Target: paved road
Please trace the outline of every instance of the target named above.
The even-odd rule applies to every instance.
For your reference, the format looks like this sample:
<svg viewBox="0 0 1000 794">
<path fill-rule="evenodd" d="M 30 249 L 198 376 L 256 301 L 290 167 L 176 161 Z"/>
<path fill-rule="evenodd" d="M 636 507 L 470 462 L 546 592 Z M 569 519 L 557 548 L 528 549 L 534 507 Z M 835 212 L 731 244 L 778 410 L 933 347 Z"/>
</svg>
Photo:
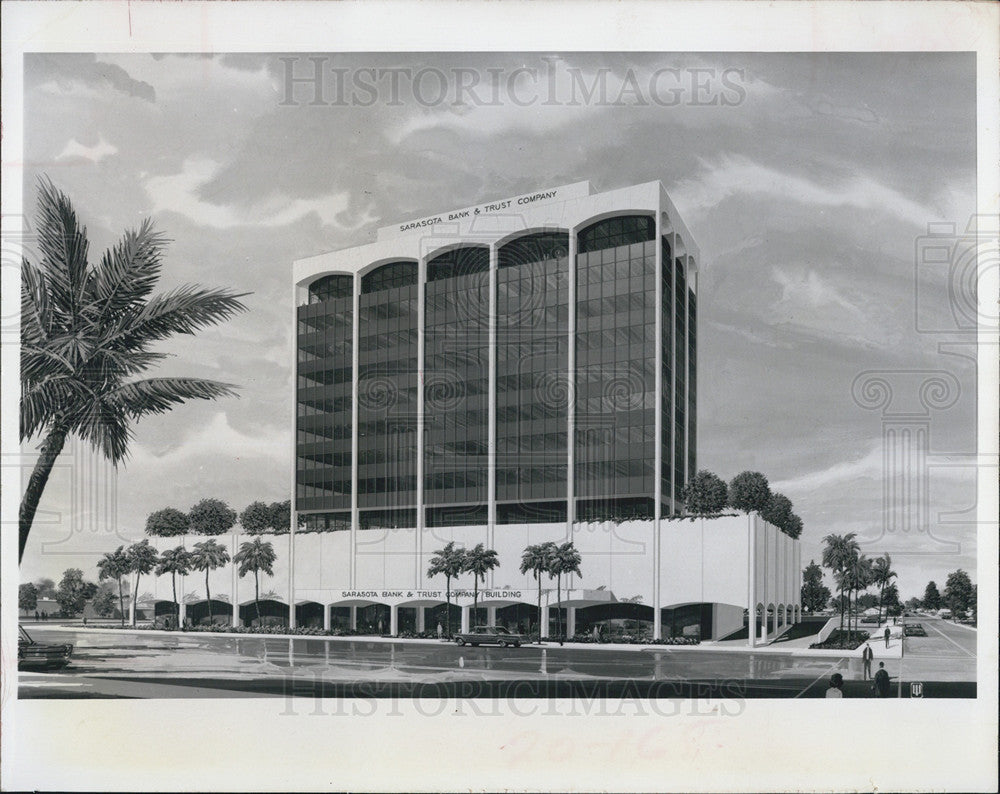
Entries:
<svg viewBox="0 0 1000 794">
<path fill-rule="evenodd" d="M 530 646 L 514 649 L 456 647 L 450 644 L 426 644 L 308 638 L 237 638 L 199 634 L 151 635 L 34 627 L 30 630 L 41 642 L 73 642 L 75 649 L 71 666 L 59 673 L 22 673 L 19 678 L 20 698 L 141 697 L 327 696 L 360 694 L 371 696 L 420 693 L 430 696 L 457 693 L 469 697 L 497 695 L 528 697 L 627 692 L 654 697 L 821 697 L 832 672 L 841 672 L 859 697 L 865 694 L 859 659 L 676 649 L 625 651 Z M 969 696 L 968 691 L 940 690 L 941 696 Z"/>
<path fill-rule="evenodd" d="M 976 681 L 977 631 L 936 618 L 906 618 L 908 622 L 920 622 L 928 633 L 926 637 L 909 636 L 905 638 L 902 665 L 904 680 Z"/>
</svg>

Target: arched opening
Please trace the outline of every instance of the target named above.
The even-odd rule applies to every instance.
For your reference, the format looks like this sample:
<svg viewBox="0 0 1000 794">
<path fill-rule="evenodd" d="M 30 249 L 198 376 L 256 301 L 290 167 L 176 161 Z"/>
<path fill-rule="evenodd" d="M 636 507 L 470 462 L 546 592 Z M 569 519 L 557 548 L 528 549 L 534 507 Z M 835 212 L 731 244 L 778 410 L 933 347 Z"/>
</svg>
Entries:
<svg viewBox="0 0 1000 794">
<path fill-rule="evenodd" d="M 289 617 L 287 604 L 273 599 L 262 599 L 258 602 L 252 600 L 239 606 L 240 623 L 245 626 L 256 627 L 287 626 Z"/>
<path fill-rule="evenodd" d="M 211 625 L 232 625 L 232 605 L 227 601 L 212 599 L 211 606 Z M 187 604 L 186 615 L 192 625 L 210 625 L 208 600 L 202 600 Z"/>
<path fill-rule="evenodd" d="M 367 294 L 400 287 L 416 285 L 418 277 L 418 267 L 416 262 L 410 261 L 396 261 L 380 265 L 362 277 L 361 282 L 361 294 Z"/>
<path fill-rule="evenodd" d="M 354 279 L 352 275 L 336 275 L 324 276 L 312 282 L 308 287 L 308 304 L 319 303 L 338 298 L 347 298 L 352 297 Z"/>
<path fill-rule="evenodd" d="M 600 220 L 583 228 L 578 232 L 577 243 L 578 255 L 601 250 L 651 241 L 655 238 L 655 218 L 647 214 L 631 214 L 611 217 Z"/>
<path fill-rule="evenodd" d="M 609 602 L 576 609 L 576 635 L 587 634 L 600 640 L 609 642 L 634 640 L 652 636 L 654 611 L 651 606 L 630 602 Z M 556 610 L 550 608 L 550 614 Z M 565 626 L 565 615 L 562 624 Z"/>
<path fill-rule="evenodd" d="M 538 634 L 539 624 L 538 607 L 534 605 L 516 603 L 507 606 L 498 608 L 496 612 L 496 625 L 506 628 L 510 631 L 526 635 Z"/>
<path fill-rule="evenodd" d="M 296 625 L 301 627 L 314 628 L 323 628 L 323 605 L 316 602 L 309 601 L 296 605 Z"/>
<path fill-rule="evenodd" d="M 153 620 L 156 625 L 166 628 L 176 628 L 180 608 L 178 603 L 166 600 L 157 600 L 154 605 L 153 610 Z"/>
<path fill-rule="evenodd" d="M 450 249 L 429 259 L 427 263 L 427 283 L 446 279 L 477 274 L 485 274 L 489 272 L 490 256 L 488 246 L 463 246 Z"/>
</svg>

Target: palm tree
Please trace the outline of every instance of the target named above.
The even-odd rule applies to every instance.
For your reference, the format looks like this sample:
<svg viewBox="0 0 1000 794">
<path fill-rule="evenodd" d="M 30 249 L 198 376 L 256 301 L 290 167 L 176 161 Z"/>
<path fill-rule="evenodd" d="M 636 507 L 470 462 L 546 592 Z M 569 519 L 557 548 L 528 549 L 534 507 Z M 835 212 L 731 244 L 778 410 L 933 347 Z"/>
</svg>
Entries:
<svg viewBox="0 0 1000 794">
<path fill-rule="evenodd" d="M 126 549 L 125 553 L 129 571 L 136 574 L 132 614 L 132 625 L 135 626 L 137 618 L 139 584 L 141 575 L 150 573 L 156 564 L 157 560 L 156 550 L 150 545 L 148 539 L 144 539 L 143 541 L 133 544 Z"/>
<path fill-rule="evenodd" d="M 119 598 L 121 627 L 125 626 L 124 599 L 122 584 L 122 579 L 130 573 L 130 567 L 124 546 L 120 546 L 113 552 L 105 553 L 102 558 L 98 561 L 97 566 L 99 573 L 99 581 L 111 579 L 117 582 Z"/>
<path fill-rule="evenodd" d="M 863 554 L 854 553 L 849 562 L 847 573 L 849 592 L 854 592 L 854 606 L 853 610 L 854 620 L 853 630 L 849 627 L 849 635 L 853 638 L 853 633 L 858 631 L 859 610 L 858 599 L 860 592 L 871 586 L 872 582 L 872 560 Z M 850 608 L 850 596 L 849 598 L 849 610 Z"/>
<path fill-rule="evenodd" d="M 484 544 L 478 543 L 473 549 L 465 551 L 462 571 L 466 573 L 472 573 L 474 578 L 474 595 L 473 614 L 476 613 L 478 601 L 478 584 L 481 578 L 484 582 L 486 573 L 499 566 L 499 559 L 496 551 L 491 549 L 485 549 Z"/>
<path fill-rule="evenodd" d="M 538 642 L 540 645 L 542 640 L 541 621 L 542 612 L 541 605 L 541 575 L 548 572 L 550 562 L 558 548 L 554 542 L 546 542 L 541 544 L 530 545 L 525 548 L 520 566 L 520 573 L 525 574 L 531 572 L 537 584 L 538 612 L 539 631 L 538 636 Z"/>
<path fill-rule="evenodd" d="M 452 578 L 459 576 L 463 571 L 465 554 L 464 550 L 456 549 L 454 542 L 449 542 L 444 548 L 435 552 L 435 556 L 431 558 L 427 573 L 428 579 L 441 574 L 446 577 L 446 599 L 447 603 L 446 624 L 447 637 L 451 638 L 450 621 L 451 591 L 450 587 Z"/>
<path fill-rule="evenodd" d="M 214 622 L 209 582 L 209 575 L 210 571 L 220 567 L 229 562 L 230 556 L 227 550 L 213 539 L 194 544 L 194 549 L 191 553 L 191 567 L 196 570 L 205 571 L 206 592 L 209 616 L 209 626 Z M 235 604 L 236 596 L 235 592 L 233 596 Z"/>
<path fill-rule="evenodd" d="M 19 513 L 19 560 L 23 555 L 35 514 L 53 466 L 70 434 L 94 445 L 115 466 L 127 457 L 133 423 L 146 415 L 165 412 L 183 401 L 236 395 L 232 385 L 195 378 L 162 378 L 132 379 L 167 356 L 150 347 L 178 333 L 189 334 L 227 319 L 246 308 L 237 293 L 188 285 L 157 295 L 151 294 L 160 276 L 165 239 L 146 221 L 127 233 L 93 265 L 87 262 L 89 242 L 69 198 L 43 177 L 38 188 L 38 264 L 22 261 L 21 322 L 21 402 L 20 437 L 22 442 L 43 434 L 40 452 L 22 498 Z"/>
<path fill-rule="evenodd" d="M 879 623 L 881 623 L 883 606 L 887 590 L 893 579 L 897 578 L 897 573 L 891 569 L 892 562 L 889 554 L 887 552 L 874 560 L 872 570 L 872 583 L 879 588 L 879 600 L 878 615 Z"/>
<path fill-rule="evenodd" d="M 851 558 L 857 554 L 859 547 L 856 539 L 856 533 L 851 532 L 844 536 L 831 534 L 823 538 L 825 544 L 822 555 L 822 566 L 832 569 L 840 594 L 840 610 L 841 614 L 840 631 L 843 635 L 844 627 L 844 616 L 845 612 L 844 595 L 848 582 L 846 574 Z"/>
<path fill-rule="evenodd" d="M 262 570 L 266 575 L 273 576 L 273 567 L 276 557 L 272 544 L 257 538 L 251 542 L 243 542 L 233 559 L 233 563 L 239 566 L 239 574 L 241 578 L 252 571 L 255 579 L 255 604 L 258 626 L 261 626 L 261 617 L 259 609 L 259 575 Z"/>
<path fill-rule="evenodd" d="M 580 554 L 572 542 L 567 542 L 555 547 L 548 568 L 550 577 L 555 575 L 557 582 L 557 634 L 560 638 L 560 644 L 562 644 L 561 603 L 561 576 L 564 574 L 568 575 L 572 573 L 580 574 L 580 566 L 582 559 Z"/>
<path fill-rule="evenodd" d="M 179 602 L 177 598 L 176 579 L 177 575 L 185 576 L 190 572 L 192 560 L 190 554 L 183 546 L 179 546 L 162 552 L 155 570 L 157 576 L 171 574 L 172 589 L 175 617 L 175 628 L 181 627 Z"/>
</svg>

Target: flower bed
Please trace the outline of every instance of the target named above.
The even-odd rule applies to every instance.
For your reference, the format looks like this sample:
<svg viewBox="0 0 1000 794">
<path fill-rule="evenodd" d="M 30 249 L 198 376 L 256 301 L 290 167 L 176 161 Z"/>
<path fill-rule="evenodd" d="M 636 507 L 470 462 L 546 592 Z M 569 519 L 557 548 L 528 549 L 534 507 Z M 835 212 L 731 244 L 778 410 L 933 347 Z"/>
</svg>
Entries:
<svg viewBox="0 0 1000 794">
<path fill-rule="evenodd" d="M 870 639 L 870 634 L 865 631 L 855 631 L 850 634 L 845 631 L 843 632 L 839 629 L 835 629 L 826 640 L 820 643 L 814 643 L 809 646 L 810 649 L 827 649 L 854 650 Z"/>
</svg>

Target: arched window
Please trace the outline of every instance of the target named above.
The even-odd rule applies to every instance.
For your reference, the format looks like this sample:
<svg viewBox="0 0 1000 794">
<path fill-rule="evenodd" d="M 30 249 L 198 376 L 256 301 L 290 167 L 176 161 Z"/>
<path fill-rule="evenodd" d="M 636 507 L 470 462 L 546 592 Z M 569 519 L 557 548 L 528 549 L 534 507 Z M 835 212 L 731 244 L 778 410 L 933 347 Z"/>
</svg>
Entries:
<svg viewBox="0 0 1000 794">
<path fill-rule="evenodd" d="M 337 298 L 351 297 L 353 290 L 353 277 L 348 275 L 330 275 L 318 279 L 310 284 L 308 288 L 310 305 Z"/>
<path fill-rule="evenodd" d="M 561 258 L 568 256 L 569 239 L 568 232 L 541 232 L 517 238 L 503 245 L 499 250 L 498 267 L 503 268 Z"/>
<path fill-rule="evenodd" d="M 630 215 L 609 218 L 593 224 L 581 230 L 578 236 L 578 253 L 583 253 L 653 240 L 655 235 L 655 221 L 652 216 L 642 215 Z"/>
<path fill-rule="evenodd" d="M 361 293 L 365 294 L 372 293 L 388 289 L 416 284 L 418 271 L 416 262 L 406 261 L 388 263 L 377 268 L 362 278 Z"/>
<path fill-rule="evenodd" d="M 468 246 L 450 250 L 435 257 L 428 262 L 427 271 L 427 281 L 431 282 L 447 278 L 484 272 L 489 271 L 489 248 L 482 246 Z"/>
</svg>

